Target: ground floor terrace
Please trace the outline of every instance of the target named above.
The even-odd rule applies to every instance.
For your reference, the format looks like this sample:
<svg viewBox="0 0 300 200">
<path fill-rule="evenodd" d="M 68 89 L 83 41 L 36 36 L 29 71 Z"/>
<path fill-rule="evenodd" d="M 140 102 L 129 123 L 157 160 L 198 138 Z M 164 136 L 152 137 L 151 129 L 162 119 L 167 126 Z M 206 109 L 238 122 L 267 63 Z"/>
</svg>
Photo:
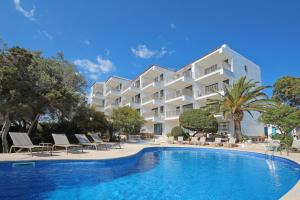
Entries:
<svg viewBox="0 0 300 200">
<path fill-rule="evenodd" d="M 127 143 L 123 144 L 121 149 L 97 150 L 84 150 L 84 152 L 78 151 L 74 151 L 67 154 L 66 152 L 62 151 L 54 151 L 52 156 L 49 155 L 51 154 L 35 152 L 33 156 L 29 153 L 20 153 L 4 154 L 0 154 L 0 162 L 11 161 L 28 161 L 51 160 L 95 160 L 110 159 L 130 156 L 136 154 L 145 148 L 152 147 L 181 147 L 204 148 L 210 148 L 227 150 L 230 148 L 224 147 L 216 147 L 211 144 L 211 145 L 202 146 L 185 144 L 169 144 L 164 142 L 157 144 L 150 142 L 151 143 L 139 144 L 133 144 Z M 264 154 L 265 152 L 265 144 L 261 143 L 254 144 L 241 144 L 236 147 L 229 149 L 235 151 L 241 151 L 261 153 Z M 300 180 L 288 193 L 284 195 L 282 199 L 299 199 L 300 193 Z M 281 157 L 292 160 L 299 164 L 300 164 L 300 153 L 291 153 L 287 156 L 286 152 L 282 152 L 282 154 L 276 152 L 275 155 Z"/>
</svg>

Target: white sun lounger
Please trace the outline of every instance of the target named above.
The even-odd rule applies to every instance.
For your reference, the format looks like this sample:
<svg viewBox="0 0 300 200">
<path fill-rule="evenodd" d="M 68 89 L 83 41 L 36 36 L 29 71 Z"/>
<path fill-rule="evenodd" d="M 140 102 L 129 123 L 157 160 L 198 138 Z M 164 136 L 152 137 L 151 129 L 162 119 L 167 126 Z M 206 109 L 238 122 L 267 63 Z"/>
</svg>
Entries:
<svg viewBox="0 0 300 200">
<path fill-rule="evenodd" d="M 183 144 L 184 142 L 184 137 L 182 136 L 178 136 L 177 140 L 179 144 Z"/>
<path fill-rule="evenodd" d="M 290 150 L 294 150 L 295 151 L 300 150 L 300 140 L 293 140 L 292 146 L 288 149 Z"/>
<path fill-rule="evenodd" d="M 61 147 L 65 148 L 66 152 L 67 153 L 68 153 L 68 149 L 72 147 L 81 147 L 83 153 L 83 146 L 81 145 L 74 144 L 70 144 L 70 143 L 68 139 L 65 134 L 60 134 L 52 133 L 52 138 L 53 136 L 54 142 L 55 144 L 53 145 L 52 150 L 52 152 L 55 147 Z"/>
<path fill-rule="evenodd" d="M 98 148 L 101 144 L 102 143 L 98 143 L 94 142 L 95 143 L 90 142 L 90 141 L 87 137 L 86 135 L 82 134 L 75 134 L 75 136 L 77 139 L 80 145 L 85 146 L 91 146 L 95 148 L 97 151 L 98 149 Z"/>
<path fill-rule="evenodd" d="M 214 145 L 217 146 L 222 146 L 223 145 L 222 140 L 221 138 L 215 138 Z"/>
<path fill-rule="evenodd" d="M 109 143 L 105 142 L 100 138 L 98 133 L 92 133 L 94 134 L 90 134 L 90 135 L 96 144 L 97 143 L 105 145 L 105 148 L 108 149 L 108 147 L 113 146 L 117 146 L 121 149 L 122 148 L 120 144 L 121 143 L 115 142 L 117 143 Z"/>
<path fill-rule="evenodd" d="M 208 144 L 206 141 L 206 137 L 201 137 L 199 143 L 200 145 L 204 145 Z"/>
<path fill-rule="evenodd" d="M 13 144 L 10 148 L 10 153 L 17 148 L 22 149 L 28 149 L 30 152 L 33 157 L 32 150 L 35 149 L 41 149 L 43 153 L 45 146 L 35 145 L 34 146 L 27 133 L 19 132 L 9 132 L 9 134 L 13 142 Z M 50 151 L 50 152 L 52 156 L 52 151 Z"/>
<path fill-rule="evenodd" d="M 199 143 L 198 137 L 192 137 L 190 143 L 191 144 L 196 145 L 200 144 Z"/>
</svg>

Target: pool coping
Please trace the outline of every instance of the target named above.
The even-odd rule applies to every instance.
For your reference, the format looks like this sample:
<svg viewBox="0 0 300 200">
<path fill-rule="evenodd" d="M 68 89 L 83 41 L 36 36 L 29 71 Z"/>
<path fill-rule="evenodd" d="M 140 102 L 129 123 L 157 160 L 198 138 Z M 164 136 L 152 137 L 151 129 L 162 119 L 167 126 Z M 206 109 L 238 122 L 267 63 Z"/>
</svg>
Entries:
<svg viewBox="0 0 300 200">
<path fill-rule="evenodd" d="M 150 144 L 144 144 L 138 148 L 133 152 L 132 152 L 127 155 L 120 155 L 115 157 L 101 158 L 94 158 L 90 159 L 76 158 L 69 159 L 65 158 L 64 159 L 60 158 L 56 159 L 51 157 L 46 157 L 42 159 L 35 158 L 24 160 L 19 159 L 21 160 L 16 159 L 16 160 L 11 159 L 4 160 L 0 160 L 0 163 L 15 162 L 13 163 L 20 162 L 33 162 L 54 161 L 95 161 L 99 160 L 100 161 L 111 160 L 130 157 L 134 156 L 140 153 L 144 150 L 149 148 L 153 148 L 174 147 L 180 148 L 209 149 L 216 149 L 225 151 L 229 152 L 231 151 L 235 151 L 247 153 L 253 153 L 261 155 L 264 155 L 264 152 L 256 150 L 229 148 L 220 147 L 206 146 L 187 145 L 171 144 L 162 144 L 158 145 Z M 298 181 L 287 193 L 283 195 L 280 199 L 284 199 L 288 200 L 299 199 L 300 195 L 300 180 L 298 180 Z M 291 161 L 293 163 L 300 165 L 300 161 L 290 157 L 282 155 L 274 155 L 277 159 Z"/>
</svg>

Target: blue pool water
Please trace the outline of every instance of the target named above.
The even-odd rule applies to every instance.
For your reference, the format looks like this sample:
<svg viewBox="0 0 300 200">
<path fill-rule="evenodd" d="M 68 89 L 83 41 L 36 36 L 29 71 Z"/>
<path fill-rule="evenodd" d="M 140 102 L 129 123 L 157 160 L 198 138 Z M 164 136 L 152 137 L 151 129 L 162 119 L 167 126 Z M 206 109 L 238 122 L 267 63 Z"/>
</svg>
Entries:
<svg viewBox="0 0 300 200">
<path fill-rule="evenodd" d="M 266 161 L 264 155 L 244 152 L 207 149 L 181 148 L 158 148 L 148 148 L 133 156 L 119 159 L 96 161 L 42 161 L 36 162 L 32 165 L 24 165 L 16 166 L 11 163 L 0 163 L 0 199 L 73 199 L 95 199 L 99 200 L 114 199 L 134 200 L 139 199 L 147 200 L 152 199 L 249 199 L 277 199 L 284 195 L 300 178 L 300 166 L 294 162 L 277 157 L 272 161 Z"/>
</svg>

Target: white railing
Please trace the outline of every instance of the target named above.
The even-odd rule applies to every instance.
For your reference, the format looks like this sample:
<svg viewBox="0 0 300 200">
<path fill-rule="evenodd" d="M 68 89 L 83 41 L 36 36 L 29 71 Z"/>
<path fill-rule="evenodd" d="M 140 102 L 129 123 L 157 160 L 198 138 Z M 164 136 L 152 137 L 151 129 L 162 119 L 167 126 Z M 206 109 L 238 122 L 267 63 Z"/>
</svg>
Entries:
<svg viewBox="0 0 300 200">
<path fill-rule="evenodd" d="M 193 77 L 192 76 L 192 72 L 191 71 L 188 71 L 178 74 L 173 75 L 169 77 L 167 77 L 165 82 L 168 83 L 173 81 L 182 77 L 189 78 Z"/>
<path fill-rule="evenodd" d="M 180 114 L 183 112 L 180 110 L 173 110 L 169 111 L 166 111 L 166 116 L 167 118 L 180 116 Z"/>
<path fill-rule="evenodd" d="M 139 87 L 138 87 L 133 83 L 132 83 L 125 85 L 125 87 L 123 88 L 123 92 L 124 91 L 131 87 L 133 89 L 139 89 Z"/>
<path fill-rule="evenodd" d="M 157 84 L 161 84 L 163 81 L 156 79 L 151 79 L 143 78 L 142 87 L 143 88 L 153 83 Z"/>
<path fill-rule="evenodd" d="M 116 92 L 114 93 L 119 93 L 122 91 L 120 89 L 112 88 L 108 88 L 107 93 L 108 93 L 112 92 L 110 93 Z"/>
<path fill-rule="evenodd" d="M 159 112 L 149 111 L 151 112 L 146 112 L 141 115 L 146 118 L 159 117 L 163 117 L 164 114 Z"/>
<path fill-rule="evenodd" d="M 180 90 L 170 93 L 166 95 L 166 100 L 168 100 L 182 96 L 188 96 L 192 97 L 193 95 L 193 90 L 183 89 L 181 90 Z"/>
<path fill-rule="evenodd" d="M 175 117 L 181 116 L 179 115 L 184 112 L 193 109 L 191 108 L 183 108 L 179 110 L 178 109 L 174 110 L 166 111 L 166 118 Z"/>
<path fill-rule="evenodd" d="M 222 69 L 230 71 L 232 71 L 231 66 L 232 65 L 226 62 L 224 62 L 220 64 L 217 64 L 217 67 L 210 66 L 212 67 L 211 70 L 207 70 L 207 72 L 204 72 L 206 71 L 204 70 L 208 68 L 203 69 L 204 68 L 198 69 L 200 68 L 196 69 L 195 76 L 196 79 L 209 74 L 213 73 L 218 70 Z"/>
<path fill-rule="evenodd" d="M 142 103 L 145 103 L 151 100 L 162 100 L 162 98 L 158 96 L 152 95 L 142 98 Z"/>
<path fill-rule="evenodd" d="M 211 89 L 207 89 L 205 86 L 203 89 L 198 90 L 197 95 L 198 97 L 211 94 L 213 93 L 220 92 L 224 90 L 224 88 L 229 86 L 229 84 L 223 83 L 220 87 L 220 84 L 218 84 L 214 87 L 212 87 Z"/>
</svg>

